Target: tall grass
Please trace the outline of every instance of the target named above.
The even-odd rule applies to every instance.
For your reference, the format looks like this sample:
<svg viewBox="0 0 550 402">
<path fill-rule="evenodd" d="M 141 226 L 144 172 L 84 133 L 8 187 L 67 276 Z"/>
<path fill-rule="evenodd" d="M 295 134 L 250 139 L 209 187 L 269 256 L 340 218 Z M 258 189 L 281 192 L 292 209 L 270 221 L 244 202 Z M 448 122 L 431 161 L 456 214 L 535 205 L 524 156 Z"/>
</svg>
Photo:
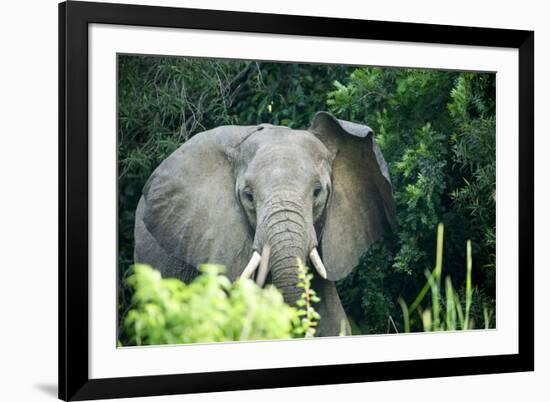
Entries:
<svg viewBox="0 0 550 402">
<path fill-rule="evenodd" d="M 471 316 L 472 298 L 473 294 L 472 283 L 472 248 L 470 239 L 466 244 L 466 277 L 464 302 L 461 301 L 458 293 L 454 288 L 450 277 L 446 276 L 443 285 L 442 281 L 443 259 L 444 225 L 440 223 L 438 226 L 437 235 L 436 264 L 432 271 L 425 270 L 426 283 L 409 307 L 401 297 L 398 301 L 403 313 L 404 332 L 410 332 L 414 322 L 415 313 L 418 314 L 423 330 L 427 332 L 432 331 L 467 330 L 475 328 L 475 323 Z M 490 325 L 490 314 L 486 306 L 483 306 L 484 328 L 488 329 Z M 428 307 L 422 309 L 422 304 L 430 292 Z"/>
</svg>

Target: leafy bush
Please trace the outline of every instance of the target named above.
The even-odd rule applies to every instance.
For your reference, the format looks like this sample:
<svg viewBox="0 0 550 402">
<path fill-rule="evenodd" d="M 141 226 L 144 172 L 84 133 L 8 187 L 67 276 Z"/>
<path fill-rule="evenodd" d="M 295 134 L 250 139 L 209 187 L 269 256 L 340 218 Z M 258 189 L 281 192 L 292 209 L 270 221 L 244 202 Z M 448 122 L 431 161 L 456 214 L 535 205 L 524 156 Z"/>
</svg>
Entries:
<svg viewBox="0 0 550 402">
<path fill-rule="evenodd" d="M 296 309 L 285 304 L 281 295 L 275 287 L 271 286 L 261 289 L 250 279 L 240 279 L 232 284 L 227 277 L 219 274 L 224 271 L 222 266 L 210 264 L 200 265 L 201 274 L 188 285 L 177 279 L 162 279 L 159 272 L 146 265 L 138 264 L 134 266 L 134 273 L 126 280 L 133 292 L 131 307 L 123 319 L 121 338 L 121 345 L 147 345 L 256 340 L 314 336 L 319 316 L 311 304 L 319 300 L 310 286 L 311 275 L 303 264 L 299 262 L 299 285 L 304 291 Z"/>
</svg>

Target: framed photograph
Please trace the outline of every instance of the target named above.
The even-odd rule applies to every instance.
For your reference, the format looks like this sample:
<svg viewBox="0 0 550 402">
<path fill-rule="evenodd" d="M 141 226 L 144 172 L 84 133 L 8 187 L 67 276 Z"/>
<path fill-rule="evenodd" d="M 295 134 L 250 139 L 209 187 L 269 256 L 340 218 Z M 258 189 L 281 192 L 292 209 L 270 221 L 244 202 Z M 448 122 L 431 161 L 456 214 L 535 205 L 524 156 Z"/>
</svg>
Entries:
<svg viewBox="0 0 550 402">
<path fill-rule="evenodd" d="M 534 32 L 527 31 L 69 1 L 59 4 L 59 397 L 65 401 L 526 371 L 534 370 L 534 161 Z"/>
</svg>

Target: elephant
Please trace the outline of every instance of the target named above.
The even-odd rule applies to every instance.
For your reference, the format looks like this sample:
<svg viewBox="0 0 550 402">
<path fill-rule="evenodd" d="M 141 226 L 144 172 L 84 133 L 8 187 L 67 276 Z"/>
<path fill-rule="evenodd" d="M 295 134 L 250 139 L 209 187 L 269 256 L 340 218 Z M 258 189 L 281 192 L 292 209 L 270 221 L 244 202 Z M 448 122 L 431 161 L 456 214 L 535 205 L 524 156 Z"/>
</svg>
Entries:
<svg viewBox="0 0 550 402">
<path fill-rule="evenodd" d="M 163 276 L 179 278 L 188 282 L 197 274 L 196 267 L 202 263 L 225 264 L 229 280 L 256 275 L 256 282 L 262 287 L 267 279 L 281 292 L 286 303 L 294 306 L 302 293 L 297 286 L 297 257 L 313 266 L 312 286 L 321 300 L 313 306 L 320 315 L 316 336 L 338 336 L 343 329 L 351 335 L 350 326 L 334 282 L 349 275 L 372 243 L 381 238 L 386 230 L 395 226 L 395 205 L 387 165 L 375 140 L 373 131 L 368 126 L 338 119 L 329 112 L 316 112 L 309 129 L 301 130 L 267 124 L 248 126 L 222 126 L 196 134 L 176 150 L 159 165 L 146 182 L 135 215 L 135 262 L 150 264 L 160 270 Z"/>
</svg>

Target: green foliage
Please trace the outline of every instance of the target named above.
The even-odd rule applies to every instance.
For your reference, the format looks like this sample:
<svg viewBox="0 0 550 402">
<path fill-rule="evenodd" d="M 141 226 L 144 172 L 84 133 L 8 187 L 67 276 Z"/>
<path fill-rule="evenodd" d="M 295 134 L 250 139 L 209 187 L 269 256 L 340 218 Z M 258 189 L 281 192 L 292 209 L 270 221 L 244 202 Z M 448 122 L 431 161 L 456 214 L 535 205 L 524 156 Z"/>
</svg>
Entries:
<svg viewBox="0 0 550 402">
<path fill-rule="evenodd" d="M 446 72 L 433 70 L 365 68 L 358 68 L 351 73 L 346 83 L 335 82 L 335 88 L 328 96 L 328 106 L 338 117 L 368 123 L 377 133 L 377 140 L 389 166 L 396 201 L 398 229 L 368 251 L 354 273 L 338 284 L 344 306 L 363 333 L 381 333 L 387 328 L 387 317 L 400 315 L 396 300 L 400 297 L 411 300 L 426 281 L 424 273 L 431 268 L 431 263 L 435 258 L 432 233 L 438 223 L 443 221 L 448 229 L 449 240 L 445 245 L 445 251 L 449 258 L 446 269 L 462 290 L 467 284 L 463 268 L 464 251 L 461 246 L 470 238 L 477 266 L 473 280 L 478 290 L 474 299 L 494 306 L 495 244 L 495 74 Z M 481 323 L 483 311 L 475 306 L 476 320 Z"/>
<path fill-rule="evenodd" d="M 300 285 L 304 290 L 298 309 L 286 305 L 279 291 L 271 285 L 262 290 L 250 279 L 240 279 L 232 284 L 227 277 L 219 274 L 224 270 L 222 266 L 210 264 L 201 265 L 200 269 L 202 273 L 188 285 L 177 279 L 162 279 L 159 272 L 146 265 L 135 264 L 133 274 L 126 279 L 132 291 L 131 308 L 123 319 L 123 325 L 120 337 L 123 345 L 148 345 L 276 339 L 314 336 L 319 315 L 311 305 L 318 300 L 310 285 L 312 275 L 308 273 L 306 266 L 299 263 Z"/>
<path fill-rule="evenodd" d="M 478 77 L 473 73 L 464 73 L 459 78 L 457 84 L 451 93 L 452 101 L 449 105 L 449 111 L 456 125 L 456 129 L 451 138 L 452 142 L 453 158 L 462 181 L 452 190 L 451 195 L 456 207 L 460 212 L 469 218 L 467 230 L 473 238 L 478 239 L 478 253 L 482 252 L 484 256 L 483 264 L 487 287 L 494 289 L 495 283 L 495 243 L 496 237 L 495 232 L 496 172 L 495 111 L 494 76 L 490 82 L 489 76 L 485 75 Z"/>
<path fill-rule="evenodd" d="M 268 123 L 276 125 L 283 125 L 293 128 L 303 128 L 308 127 L 314 114 L 320 110 L 325 110 L 326 96 L 327 89 L 331 87 L 334 80 L 344 79 L 349 68 L 338 66 L 291 63 L 252 63 L 255 69 L 250 78 L 251 83 L 245 83 L 249 88 L 247 92 L 250 96 L 235 106 L 235 113 L 240 124 L 253 124 Z"/>
<path fill-rule="evenodd" d="M 416 311 L 424 331 L 466 330 L 475 328 L 475 323 L 472 317 L 472 304 L 474 291 L 472 287 L 472 255 L 471 242 L 467 241 L 466 276 L 466 284 L 464 302 L 454 288 L 450 276 L 445 277 L 445 292 L 442 291 L 443 247 L 443 226 L 441 223 L 438 227 L 436 262 L 435 267 L 432 272 L 426 271 L 425 273 L 427 280 L 426 284 L 409 307 L 400 297 L 399 301 L 403 314 L 404 332 L 409 332 L 414 328 L 415 320 L 411 318 Z M 489 329 L 492 315 L 487 307 L 483 306 L 484 329 Z M 427 296 L 429 290 L 431 294 L 429 307 L 422 309 L 421 304 Z"/>
</svg>

